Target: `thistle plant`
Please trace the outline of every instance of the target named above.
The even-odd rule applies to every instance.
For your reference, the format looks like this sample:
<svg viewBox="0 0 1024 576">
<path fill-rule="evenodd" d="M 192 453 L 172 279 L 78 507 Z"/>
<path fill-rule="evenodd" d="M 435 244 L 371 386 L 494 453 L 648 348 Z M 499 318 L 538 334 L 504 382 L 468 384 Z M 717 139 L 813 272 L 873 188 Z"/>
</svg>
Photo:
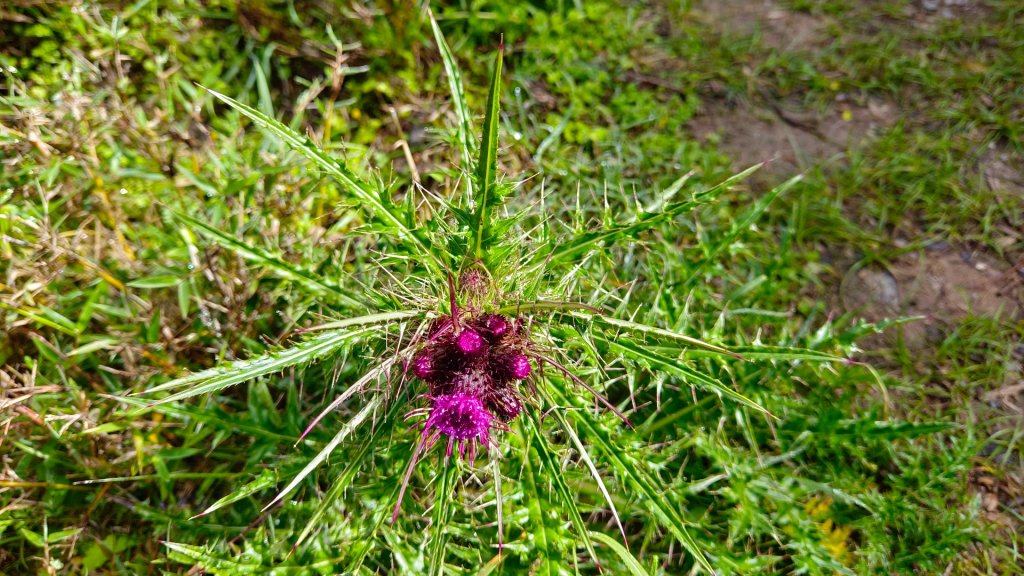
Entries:
<svg viewBox="0 0 1024 576">
<path fill-rule="evenodd" d="M 636 462 L 615 437 L 630 430 L 629 406 L 635 405 L 632 391 L 612 388 L 611 367 L 683 383 L 694 397 L 708 396 L 764 419 L 772 414 L 704 368 L 708 359 L 727 363 L 771 360 L 836 361 L 842 358 L 815 351 L 748 345 L 736 350 L 695 335 L 618 316 L 611 288 L 587 302 L 572 300 L 569 280 L 590 256 L 637 241 L 645 233 L 709 203 L 757 168 L 752 168 L 711 187 L 694 185 L 686 174 L 660 195 L 664 202 L 633 217 L 562 235 L 531 207 L 509 202 L 519 185 L 498 173 L 499 111 L 504 47 L 497 48 L 480 129 L 465 99 L 460 70 L 432 15 L 431 24 L 451 90 L 459 168 L 452 171 L 458 193 L 445 195 L 414 187 L 399 200 L 380 179 L 362 177 L 308 138 L 262 112 L 215 91 L 209 93 L 300 153 L 345 189 L 371 231 L 362 239 L 380 253 L 379 266 L 342 279 L 325 278 L 279 259 L 187 214 L 176 216 L 195 231 L 310 292 L 339 318 L 303 329 L 302 334 L 273 352 L 181 377 L 147 390 L 147 409 L 221 391 L 232 386 L 315 363 L 330 368 L 343 352 L 359 351 L 364 374 L 348 383 L 309 424 L 299 441 L 321 427 L 337 427 L 333 437 L 267 503 L 265 511 L 286 502 L 337 449 L 363 434 L 291 546 L 295 550 L 315 532 L 379 449 L 388 455 L 381 469 L 389 469 L 395 453 L 403 455 L 391 492 L 368 508 L 374 532 L 361 541 L 336 543 L 349 549 L 345 573 L 364 571 L 373 548 L 390 548 L 408 570 L 441 574 L 451 565 L 480 568 L 447 548 L 451 536 L 483 546 L 485 534 L 536 573 L 558 574 L 581 562 L 602 566 L 594 543 L 605 545 L 634 574 L 647 572 L 630 547 L 630 530 L 618 511 L 624 496 L 635 497 L 644 513 L 641 518 L 684 547 L 691 569 L 714 574 L 716 568 L 695 537 L 677 496 L 666 492 L 650 469 Z M 573 464 L 585 469 L 604 504 L 604 519 L 618 534 L 614 539 L 590 527 L 564 474 L 569 449 Z M 494 507 L 496 521 L 474 529 L 473 537 L 453 524 L 460 481 L 465 491 Z M 432 515 L 416 561 L 394 550 L 401 538 L 376 538 L 425 509 Z M 583 553 L 553 550 L 546 536 L 566 521 Z M 512 504 L 520 510 L 509 517 L 502 497 L 511 477 L 536 488 Z M 200 517 L 267 487 L 265 479 L 259 478 L 208 507 Z M 737 226 L 749 225 L 793 180 L 766 194 Z M 552 527 L 540 499 L 557 500 L 565 517 Z M 171 550 L 197 559 L 195 548 L 169 542 Z M 419 524 L 410 519 L 410 529 L 392 533 L 414 538 Z M 341 409 L 347 417 L 336 425 L 328 416 Z M 506 539 L 506 526 L 513 524 L 516 532 Z"/>
</svg>

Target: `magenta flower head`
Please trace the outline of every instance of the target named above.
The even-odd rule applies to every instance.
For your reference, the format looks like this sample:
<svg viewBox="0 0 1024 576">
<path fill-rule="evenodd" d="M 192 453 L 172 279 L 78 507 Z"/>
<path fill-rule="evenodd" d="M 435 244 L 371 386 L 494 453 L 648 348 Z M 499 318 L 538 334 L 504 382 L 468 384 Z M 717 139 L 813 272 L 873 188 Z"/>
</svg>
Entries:
<svg viewBox="0 0 1024 576">
<path fill-rule="evenodd" d="M 463 329 L 456 338 L 456 344 L 460 352 L 467 356 L 473 357 L 480 356 L 486 352 L 487 344 L 483 337 L 476 331 L 472 329 Z"/>
<path fill-rule="evenodd" d="M 448 453 L 450 457 L 454 441 L 460 443 L 460 457 L 463 453 L 467 442 L 477 441 L 486 446 L 490 444 L 489 432 L 494 418 L 485 407 L 481 398 L 473 394 L 458 392 L 441 395 L 434 398 L 432 408 L 425 424 L 424 434 L 428 435 L 439 433 L 449 437 Z"/>
</svg>

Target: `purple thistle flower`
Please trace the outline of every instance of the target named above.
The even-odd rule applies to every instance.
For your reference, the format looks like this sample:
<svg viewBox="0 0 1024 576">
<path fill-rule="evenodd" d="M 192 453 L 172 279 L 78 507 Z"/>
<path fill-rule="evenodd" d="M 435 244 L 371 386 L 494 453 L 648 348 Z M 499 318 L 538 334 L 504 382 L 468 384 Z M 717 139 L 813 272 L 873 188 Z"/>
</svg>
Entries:
<svg viewBox="0 0 1024 576">
<path fill-rule="evenodd" d="M 414 467 L 425 452 L 433 447 L 442 436 L 447 437 L 445 459 L 449 459 L 454 452 L 460 458 L 467 458 L 472 466 L 479 444 L 488 449 L 492 442 L 491 430 L 508 430 L 506 423 L 516 419 L 523 410 L 523 400 L 517 384 L 532 374 L 531 360 L 523 353 L 527 346 L 526 335 L 517 319 L 494 314 L 473 314 L 460 318 L 453 298 L 452 315 L 434 320 L 428 328 L 429 338 L 427 344 L 411 359 L 410 366 L 415 376 L 429 385 L 426 397 L 430 402 L 430 407 L 411 410 L 407 417 L 426 416 L 422 423 L 422 432 L 412 455 L 394 512 L 396 518 Z"/>
</svg>

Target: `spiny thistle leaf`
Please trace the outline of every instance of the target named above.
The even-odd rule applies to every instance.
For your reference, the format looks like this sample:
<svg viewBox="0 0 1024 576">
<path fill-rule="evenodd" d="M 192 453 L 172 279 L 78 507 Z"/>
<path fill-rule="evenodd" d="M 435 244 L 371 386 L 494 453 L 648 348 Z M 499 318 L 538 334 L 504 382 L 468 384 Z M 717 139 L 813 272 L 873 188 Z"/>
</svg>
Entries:
<svg viewBox="0 0 1024 576">
<path fill-rule="evenodd" d="M 366 402 L 362 409 L 350 420 L 343 424 L 331 441 L 312 459 L 308 463 L 276 497 L 263 508 L 264 512 L 282 499 L 288 494 L 317 467 L 357 428 L 376 410 L 383 400 L 382 395 L 378 394 Z"/>
<path fill-rule="evenodd" d="M 483 260 L 489 224 L 489 213 L 499 202 L 497 191 L 496 161 L 499 120 L 499 98 L 504 45 L 502 41 L 497 55 L 489 89 L 479 156 L 476 168 L 476 181 L 477 191 L 472 230 L 473 240 L 471 252 L 477 260 Z"/>
<path fill-rule="evenodd" d="M 346 332 L 332 332 L 320 335 L 300 343 L 292 347 L 247 360 L 234 363 L 226 367 L 217 367 L 171 381 L 142 393 L 148 394 L 190 385 L 189 388 L 153 402 L 148 407 L 173 402 L 201 394 L 210 394 L 257 377 L 278 372 L 295 365 L 312 362 L 329 355 L 351 341 L 372 332 L 373 328 L 368 327 Z"/>
<path fill-rule="evenodd" d="M 250 246 L 227 234 L 201 221 L 179 212 L 174 212 L 176 217 L 240 256 L 273 271 L 284 279 L 300 283 L 318 295 L 327 297 L 349 307 L 365 307 L 366 303 L 352 293 L 343 290 L 339 287 L 328 282 L 277 257 L 262 249 Z"/>
<path fill-rule="evenodd" d="M 691 272 L 683 286 L 691 286 L 701 278 L 704 270 L 722 250 L 735 244 L 738 237 L 748 229 L 767 209 L 771 203 L 781 195 L 803 179 L 803 175 L 797 175 L 778 186 L 774 188 L 760 199 L 742 216 L 735 221 L 730 229 L 714 247 L 705 253 L 703 258 L 695 270 Z"/>
<path fill-rule="evenodd" d="M 626 541 L 627 537 L 617 509 L 611 496 L 592 458 L 573 427 L 568 421 L 561 410 L 552 410 L 551 414 L 569 437 L 594 479 L 611 512 L 624 541 Z M 546 390 L 542 389 L 538 391 L 548 404 L 555 405 Z"/>
<path fill-rule="evenodd" d="M 321 522 L 333 508 L 335 503 L 351 484 L 355 476 L 362 468 L 363 462 L 374 446 L 383 427 L 376 427 L 370 437 L 365 441 L 361 443 L 356 453 L 348 459 L 348 463 L 343 472 L 338 476 L 325 494 L 295 541 L 291 549 L 296 550 L 314 530 L 318 528 Z"/>
<path fill-rule="evenodd" d="M 382 193 L 375 193 L 370 184 L 356 175 L 343 164 L 330 157 L 307 137 L 301 136 L 279 121 L 249 106 L 211 89 L 202 87 L 206 91 L 253 121 L 259 126 L 269 131 L 282 139 L 294 149 L 305 156 L 343 185 L 345 189 L 369 208 L 372 215 L 379 219 L 405 241 L 412 252 L 425 258 L 422 262 L 434 272 L 439 272 L 445 268 L 442 262 L 416 230 L 406 224 L 405 220 L 396 213 L 389 198 Z"/>
<path fill-rule="evenodd" d="M 572 260 L 592 250 L 603 248 L 621 239 L 634 237 L 638 234 L 714 200 L 734 184 L 744 179 L 763 165 L 757 164 L 704 191 L 696 193 L 690 199 L 669 204 L 659 211 L 644 214 L 632 223 L 609 226 L 602 230 L 585 232 L 551 246 L 548 250 L 542 250 L 534 257 L 532 262 L 526 265 L 521 272 L 524 277 L 531 278 L 545 269 L 566 261 Z M 689 178 L 689 173 L 675 181 L 665 195 L 682 188 Z"/>
<path fill-rule="evenodd" d="M 571 492 L 565 480 L 561 464 L 557 461 L 556 456 L 552 451 L 548 441 L 542 436 L 540 423 L 537 414 L 530 412 L 530 417 L 523 420 L 524 436 L 530 439 L 527 446 L 532 446 L 539 457 L 542 466 L 547 472 L 546 477 L 550 480 L 559 499 L 573 526 L 591 558 L 600 566 L 599 560 L 594 549 L 585 523 L 580 514 L 575 497 Z M 528 452 L 523 458 L 531 458 Z"/>
<path fill-rule="evenodd" d="M 212 392 L 267 374 L 278 372 L 294 365 L 313 361 L 331 354 L 352 339 L 372 332 L 375 328 L 366 328 L 355 331 L 332 332 L 313 337 L 283 350 L 269 353 L 258 357 L 213 368 L 176 379 L 140 393 L 150 394 L 190 385 L 195 387 L 152 403 L 150 407 L 201 394 Z M 332 329 L 337 329 L 385 324 L 414 317 L 424 313 L 410 310 L 374 314 L 338 321 L 330 324 Z"/>
<path fill-rule="evenodd" d="M 661 328 L 619 319 L 613 317 L 601 315 L 590 315 L 580 312 L 572 312 L 570 316 L 589 319 L 600 325 L 609 326 L 633 332 L 652 336 L 658 338 L 665 338 L 681 342 L 690 346 L 705 350 L 718 355 L 726 355 L 742 359 L 742 355 L 732 350 L 695 338 Z"/>
<path fill-rule="evenodd" d="M 687 366 L 677 359 L 661 355 L 644 346 L 622 339 L 614 340 L 595 334 L 595 340 L 602 342 L 608 346 L 610 350 L 615 351 L 627 357 L 647 364 L 653 368 L 657 368 L 680 377 L 690 384 L 713 391 L 720 396 L 727 397 L 769 416 L 774 417 L 770 412 L 756 402 L 733 390 L 716 379 Z"/>
<path fill-rule="evenodd" d="M 823 362 L 851 362 L 849 359 L 825 352 L 810 349 L 779 346 L 745 345 L 743 346 L 730 346 L 729 351 L 747 360 L 796 361 Z M 708 357 L 718 355 L 705 351 L 680 348 L 673 348 L 665 346 L 656 346 L 651 348 L 663 353 L 673 352 L 686 354 L 687 357 Z"/>
<path fill-rule="evenodd" d="M 620 474 L 632 488 L 643 496 L 643 502 L 659 524 L 670 531 L 690 553 L 698 564 L 713 575 L 715 570 L 703 553 L 698 543 L 689 532 L 685 521 L 679 516 L 674 504 L 658 487 L 660 483 L 651 478 L 639 463 L 625 456 L 629 451 L 614 445 L 604 432 L 599 429 L 590 417 L 580 411 L 573 410 L 568 412 L 577 423 L 579 429 L 584 431 L 588 439 L 603 452 L 611 463 L 613 470 Z M 549 388 L 556 402 L 564 407 L 571 405 L 564 390 L 565 380 L 558 378 L 548 378 L 554 385 Z"/>
</svg>

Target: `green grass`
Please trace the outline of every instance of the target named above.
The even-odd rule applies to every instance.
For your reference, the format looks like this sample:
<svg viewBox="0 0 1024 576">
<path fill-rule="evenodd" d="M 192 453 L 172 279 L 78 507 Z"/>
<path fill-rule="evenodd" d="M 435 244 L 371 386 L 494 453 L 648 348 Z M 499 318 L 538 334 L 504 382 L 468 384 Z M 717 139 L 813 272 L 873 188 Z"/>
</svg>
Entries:
<svg viewBox="0 0 1024 576">
<path fill-rule="evenodd" d="M 293 12 L 288 2 L 185 2 L 31 6 L 0 9 L 0 403 L 0 573 L 185 573 L 196 564 L 214 573 L 426 573 L 597 573 L 676 574 L 698 569 L 698 549 L 720 573 L 1016 573 L 1022 562 L 1014 529 L 994 529 L 968 479 L 981 469 L 1004 481 L 1022 473 L 1020 416 L 984 395 L 1019 378 L 1024 325 L 1011 317 L 959 317 L 927 352 L 909 351 L 894 341 L 863 353 L 856 344 L 874 330 L 834 303 L 845 266 L 826 256 L 845 252 L 866 263 L 891 263 L 903 248 L 942 240 L 1012 262 L 1021 257 L 1024 201 L 988 190 L 977 161 L 990 143 L 1021 156 L 1024 16 L 1010 1 L 982 2 L 980 12 L 923 29 L 905 5 L 787 2 L 785 8 L 857 24 L 828 28 L 837 39 L 818 51 L 779 51 L 755 35 L 724 33 L 693 4 L 487 3 L 433 7 L 465 86 L 465 106 L 449 95 L 450 73 L 426 15 L 397 4 L 340 8 L 323 1 Z M 576 375 L 601 387 L 636 427 L 630 430 L 555 371 L 527 417 L 501 438 L 500 459 L 445 469 L 434 454 L 415 470 L 398 523 L 389 518 L 417 436 L 400 423 L 412 400 L 355 394 L 296 445 L 309 422 L 394 348 L 403 323 L 332 328 L 382 336 L 366 344 L 307 328 L 385 310 L 444 309 L 443 271 L 457 255 L 513 242 L 551 253 L 495 255 L 489 263 L 522 292 L 602 307 L 606 321 L 581 312 L 536 327 L 570 357 Z M 761 106 L 780 99 L 830 111 L 838 93 L 893 102 L 897 120 L 839 162 L 819 163 L 776 199 L 768 192 L 794 175 L 768 171 L 701 198 L 731 174 L 729 151 L 697 140 L 686 125 L 702 108 L 726 100 Z M 485 191 L 466 194 L 471 158 L 484 118 L 499 32 L 506 46 L 495 147 L 502 205 L 486 203 L 433 228 L 419 223 Z M 290 349 L 303 340 L 330 346 L 298 354 L 283 372 L 268 368 L 144 410 L 157 396 L 132 395 L 213 367 Z M 721 356 L 635 325 L 698 337 L 744 354 L 748 362 Z M 298 149 L 251 119 L 272 116 L 312 142 Z M 748 405 L 690 385 L 695 372 L 750 400 Z M 507 230 L 487 228 L 487 213 L 520 217 Z M 469 244 L 445 240 L 461 224 L 479 232 Z M 243 115 L 198 84 L 250 106 Z M 1003 500 L 997 512 L 1019 522 L 1024 512 Z M 421 188 L 398 141 L 408 144 Z M 520 255 L 532 273 L 515 276 Z M 862 365 L 818 360 L 850 356 Z"/>
</svg>

